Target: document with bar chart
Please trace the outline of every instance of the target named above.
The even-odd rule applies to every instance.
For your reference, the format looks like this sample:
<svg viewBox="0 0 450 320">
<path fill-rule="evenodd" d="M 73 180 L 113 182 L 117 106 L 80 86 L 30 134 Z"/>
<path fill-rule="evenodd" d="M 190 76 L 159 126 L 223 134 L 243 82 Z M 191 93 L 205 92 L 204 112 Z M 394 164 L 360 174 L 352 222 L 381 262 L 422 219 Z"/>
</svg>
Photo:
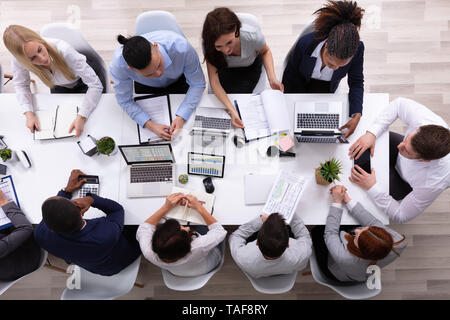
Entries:
<svg viewBox="0 0 450 320">
<path fill-rule="evenodd" d="M 221 155 L 217 155 L 205 154 L 201 153 L 189 152 L 188 155 L 188 173 L 190 174 L 217 177 L 223 178 L 225 160 L 225 156 Z"/>
</svg>

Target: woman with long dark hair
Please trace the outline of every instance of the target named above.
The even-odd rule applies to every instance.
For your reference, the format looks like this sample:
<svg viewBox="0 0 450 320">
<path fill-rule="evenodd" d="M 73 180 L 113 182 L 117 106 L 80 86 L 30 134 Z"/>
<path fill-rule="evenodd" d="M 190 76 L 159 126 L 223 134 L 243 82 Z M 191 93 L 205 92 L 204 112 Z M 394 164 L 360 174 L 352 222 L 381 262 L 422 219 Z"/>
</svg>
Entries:
<svg viewBox="0 0 450 320">
<path fill-rule="evenodd" d="M 305 35 L 300 38 L 288 60 L 282 79 L 285 89 L 285 93 L 334 93 L 342 79 L 348 75 L 349 95 L 349 115 L 350 119 L 340 130 L 348 129 L 343 136 L 348 137 L 353 133 L 359 122 L 362 112 L 362 108 L 364 89 L 363 62 L 364 52 L 364 45 L 359 36 L 359 31 L 364 10 L 357 6 L 357 2 L 349 1 L 328 1 L 327 5 L 319 9 L 315 13 L 317 17 L 314 22 L 314 32 Z"/>
<path fill-rule="evenodd" d="M 229 99 L 226 93 L 252 93 L 261 76 L 261 65 L 264 65 L 271 88 L 277 90 L 284 90 L 283 84 L 276 77 L 274 70 L 273 56 L 258 25 L 250 21 L 244 23 L 240 21 L 237 15 L 227 8 L 218 8 L 208 13 L 203 26 L 202 35 L 203 47 L 210 85 L 217 98 L 224 104 L 231 116 L 233 125 L 242 128 L 244 127 L 238 113 Z"/>
<path fill-rule="evenodd" d="M 142 224 L 138 228 L 136 236 L 140 244 L 141 250 L 146 259 L 158 266 L 165 269 L 178 276 L 195 276 L 208 273 L 212 270 L 220 263 L 222 254 L 217 246 L 225 239 L 226 231 L 221 225 L 202 205 L 194 195 L 185 195 L 182 193 L 175 193 L 170 195 L 166 199 L 165 204 Z M 185 205 L 187 201 L 187 207 L 194 209 L 201 215 L 207 226 L 198 225 L 194 226 L 182 226 L 176 219 L 169 219 L 160 224 L 161 219 L 174 207 L 180 205 Z"/>
<path fill-rule="evenodd" d="M 326 227 L 315 227 L 311 233 L 318 264 L 322 272 L 330 279 L 343 282 L 365 282 L 368 276 L 367 269 L 371 264 L 382 268 L 394 261 L 399 256 L 406 246 L 405 236 L 400 234 L 384 225 L 372 215 L 359 203 L 349 197 L 344 186 L 337 186 L 331 187 L 330 191 L 333 201 L 327 218 Z M 343 204 L 345 204 L 350 214 L 360 223 L 361 227 L 346 226 L 342 228 L 340 224 L 343 211 Z"/>
</svg>

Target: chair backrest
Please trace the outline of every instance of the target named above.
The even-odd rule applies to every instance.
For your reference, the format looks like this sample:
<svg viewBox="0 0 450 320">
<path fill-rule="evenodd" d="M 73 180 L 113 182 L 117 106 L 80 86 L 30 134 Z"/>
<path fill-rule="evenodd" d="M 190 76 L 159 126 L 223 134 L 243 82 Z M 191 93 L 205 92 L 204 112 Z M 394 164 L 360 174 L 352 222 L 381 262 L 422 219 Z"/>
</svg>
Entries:
<svg viewBox="0 0 450 320">
<path fill-rule="evenodd" d="M 61 295 L 61 300 L 111 300 L 126 294 L 133 288 L 139 269 L 141 259 L 140 255 L 134 262 L 117 274 L 110 276 L 104 276 L 92 273 L 80 267 L 80 289 L 70 289 L 66 288 Z"/>
<path fill-rule="evenodd" d="M 161 30 L 169 30 L 175 32 L 184 37 L 185 37 L 175 18 L 175 16 L 169 12 L 165 11 L 160 11 L 156 10 L 154 11 L 149 11 L 142 13 L 137 17 L 136 22 L 136 26 L 135 35 L 141 35 L 149 32 Z"/>
<path fill-rule="evenodd" d="M 244 272 L 244 273 L 250 281 L 254 288 L 259 292 L 266 294 L 279 294 L 287 292 L 291 290 L 295 283 L 298 271 L 290 274 L 277 275 L 266 277 L 256 279 L 252 277 L 248 274 Z"/>
<path fill-rule="evenodd" d="M 199 289 L 205 285 L 216 272 L 220 270 L 223 265 L 224 261 L 225 251 L 225 239 L 220 245 L 221 256 L 221 260 L 217 267 L 212 270 L 207 274 L 191 277 L 182 277 L 174 275 L 166 269 L 161 269 L 163 277 L 164 282 L 167 287 L 173 290 L 182 291 L 190 291 Z"/>
<path fill-rule="evenodd" d="M 377 295 L 381 292 L 381 288 L 379 289 L 369 289 L 365 282 L 347 283 L 340 283 L 332 280 L 328 278 L 323 274 L 318 265 L 315 253 L 313 248 L 312 254 L 310 258 L 310 266 L 312 275 L 315 281 L 322 285 L 326 286 L 330 288 L 345 298 L 350 299 L 366 299 L 371 298 Z"/>
<path fill-rule="evenodd" d="M 40 261 L 39 264 L 38 268 L 31 272 L 13 281 L 6 282 L 2 281 L 0 281 L 0 295 L 2 294 L 9 288 L 14 284 L 20 280 L 39 270 L 45 263 L 47 259 L 48 254 L 46 250 L 41 249 Z"/>
<path fill-rule="evenodd" d="M 280 77 L 280 79 L 282 79 L 284 71 L 287 65 L 288 61 L 294 50 L 300 38 L 307 34 L 314 32 L 314 20 L 306 25 L 298 37 L 293 45 L 290 49 L 284 60 L 282 67 L 282 71 Z"/>
<path fill-rule="evenodd" d="M 79 30 L 74 25 L 67 23 L 52 23 L 44 26 L 41 30 L 40 35 L 43 37 L 60 39 L 65 41 L 71 45 L 77 52 L 86 56 L 87 62 L 94 70 L 99 78 L 104 88 L 103 92 L 111 92 L 109 84 L 109 75 L 107 66 L 103 59 L 100 56 L 90 45 L 84 38 Z"/>
</svg>

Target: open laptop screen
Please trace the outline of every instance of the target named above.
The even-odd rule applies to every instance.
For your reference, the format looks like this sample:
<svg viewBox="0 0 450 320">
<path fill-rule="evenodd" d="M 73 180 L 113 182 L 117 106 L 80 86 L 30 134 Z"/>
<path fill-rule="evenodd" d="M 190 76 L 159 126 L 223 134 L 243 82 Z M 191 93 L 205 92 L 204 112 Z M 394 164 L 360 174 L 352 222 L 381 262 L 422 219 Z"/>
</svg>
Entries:
<svg viewBox="0 0 450 320">
<path fill-rule="evenodd" d="M 174 162 L 174 158 L 170 144 L 159 144 L 155 145 L 136 145 L 118 146 L 124 158 L 128 165 L 133 164 L 145 163 L 158 162 Z"/>
</svg>

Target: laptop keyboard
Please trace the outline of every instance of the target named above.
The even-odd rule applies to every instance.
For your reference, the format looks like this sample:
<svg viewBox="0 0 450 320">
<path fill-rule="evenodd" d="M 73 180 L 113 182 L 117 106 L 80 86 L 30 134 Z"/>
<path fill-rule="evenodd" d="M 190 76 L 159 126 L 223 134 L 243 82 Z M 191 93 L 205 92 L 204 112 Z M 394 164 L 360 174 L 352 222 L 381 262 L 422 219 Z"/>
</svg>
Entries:
<svg viewBox="0 0 450 320">
<path fill-rule="evenodd" d="M 157 182 L 172 181 L 172 165 L 153 165 L 151 166 L 141 166 L 131 167 L 130 170 L 131 179 L 131 183 Z"/>
<path fill-rule="evenodd" d="M 335 137 L 315 137 L 299 136 L 297 135 L 296 137 L 298 142 L 309 143 L 336 143 L 336 139 L 338 139 L 334 136 Z"/>
<path fill-rule="evenodd" d="M 231 119 L 215 118 L 210 117 L 196 116 L 195 118 L 195 122 L 194 127 L 198 127 L 206 129 L 208 129 L 229 130 L 231 126 Z"/>
<path fill-rule="evenodd" d="M 297 128 L 301 128 L 324 129 L 334 129 L 339 127 L 339 114 L 316 114 L 299 113 L 297 116 Z"/>
</svg>

